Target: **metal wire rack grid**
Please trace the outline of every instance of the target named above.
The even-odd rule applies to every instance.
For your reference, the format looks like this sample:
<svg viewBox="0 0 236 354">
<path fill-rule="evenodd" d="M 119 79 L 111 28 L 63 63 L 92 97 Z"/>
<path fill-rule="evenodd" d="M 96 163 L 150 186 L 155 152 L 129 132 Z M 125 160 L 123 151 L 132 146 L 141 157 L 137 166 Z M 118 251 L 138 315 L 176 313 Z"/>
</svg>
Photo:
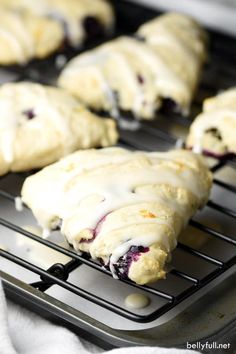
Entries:
<svg viewBox="0 0 236 354">
<path fill-rule="evenodd" d="M 0 224 L 4 227 L 12 230 L 65 255 L 69 256 L 72 260 L 65 265 L 61 264 L 55 264 L 46 271 L 39 267 L 9 252 L 0 249 L 0 255 L 10 261 L 22 267 L 35 273 L 40 277 L 40 281 L 30 284 L 41 291 L 45 291 L 55 284 L 60 286 L 90 301 L 130 320 L 144 323 L 153 321 L 201 289 L 234 265 L 236 264 L 236 255 L 226 261 L 222 261 L 200 251 L 180 243 L 176 246 L 183 251 L 200 258 L 214 265 L 217 268 L 202 278 L 196 278 L 177 269 L 172 269 L 170 272 L 173 276 L 184 279 L 189 282 L 189 287 L 185 290 L 176 296 L 156 289 L 150 286 L 141 286 L 126 280 L 121 280 L 135 288 L 144 290 L 148 293 L 155 295 L 165 300 L 165 304 L 153 312 L 147 315 L 140 315 L 118 306 L 83 289 L 67 281 L 71 272 L 83 264 L 84 264 L 111 277 L 111 273 L 86 256 L 81 256 L 72 251 L 39 237 L 0 217 Z M 190 225 L 224 242 L 229 243 L 232 247 L 236 247 L 236 239 L 206 226 L 196 221 L 191 220 Z M 228 208 L 226 208 L 210 200 L 207 206 L 235 219 L 236 217 L 236 212 Z M 15 203 L 15 196 L 0 189 L 0 196 L 9 200 Z M 213 171 L 217 171 L 227 164 L 231 164 L 235 160 L 228 160 L 220 163 L 213 167 Z M 233 186 L 225 183 L 221 187 L 231 191 Z"/>
<path fill-rule="evenodd" d="M 126 280 L 118 280 L 128 284 L 134 288 L 142 290 L 164 300 L 166 302 L 153 312 L 146 315 L 141 315 L 114 304 L 92 293 L 73 284 L 68 281 L 71 272 L 84 264 L 110 277 L 112 276 L 110 272 L 102 267 L 94 261 L 85 256 L 78 255 L 73 250 L 64 248 L 47 240 L 41 238 L 21 228 L 15 224 L 4 219 L 0 216 L 0 225 L 37 242 L 42 244 L 73 259 L 65 265 L 58 263 L 53 265 L 46 271 L 39 267 L 5 250 L 0 249 L 0 256 L 38 275 L 40 280 L 29 285 L 43 292 L 47 290 L 54 285 L 58 285 L 65 289 L 123 317 L 132 321 L 143 323 L 147 323 L 153 321 L 169 311 L 220 276 L 236 264 L 236 240 L 233 236 L 227 235 L 194 220 L 189 221 L 191 226 L 213 237 L 231 245 L 235 248 L 235 255 L 225 261 L 220 260 L 207 254 L 179 242 L 177 247 L 184 252 L 201 259 L 215 266 L 214 270 L 202 278 L 196 278 L 177 269 L 173 269 L 169 272 L 173 276 L 187 281 L 189 285 L 186 289 L 177 295 L 159 290 L 151 286 L 141 286 Z M 54 58 L 41 63 L 32 64 L 25 68 L 12 68 L 9 70 L 18 75 L 15 81 L 27 80 L 36 81 L 50 84 L 57 71 Z M 172 147 L 177 143 L 178 138 L 168 131 L 161 129 L 158 124 L 140 123 L 139 133 L 161 140 L 165 146 Z M 232 72 L 232 55 L 230 60 L 228 52 L 219 35 L 215 41 L 212 56 L 216 57 L 220 55 L 231 63 L 231 71 L 227 66 L 223 76 L 225 82 Z M 137 138 L 135 133 L 128 133 L 121 129 L 121 135 L 120 144 L 128 148 L 149 149 L 141 140 Z M 235 220 L 236 218 L 236 211 L 218 204 L 214 200 L 210 200 L 207 205 L 210 208 L 226 215 Z M 221 87 L 219 83 L 213 85 L 211 81 L 207 77 L 207 84 L 204 79 L 200 90 L 206 93 L 201 96 L 214 94 Z M 236 167 L 236 158 L 229 158 L 222 161 L 217 161 L 212 169 L 213 174 L 227 166 Z M 184 127 L 189 127 L 190 120 L 181 116 L 168 114 L 165 118 Z M 236 186 L 214 178 L 214 184 L 232 193 L 236 193 Z M 0 190 L 1 197 L 15 203 L 15 196 L 3 190 Z M 44 71 L 49 65 L 54 74 L 47 76 Z M 202 100 L 197 98 L 194 105 L 198 109 Z M 67 53 L 67 57 L 71 57 L 72 53 Z M 236 80 L 235 73 L 232 79 Z"/>
</svg>

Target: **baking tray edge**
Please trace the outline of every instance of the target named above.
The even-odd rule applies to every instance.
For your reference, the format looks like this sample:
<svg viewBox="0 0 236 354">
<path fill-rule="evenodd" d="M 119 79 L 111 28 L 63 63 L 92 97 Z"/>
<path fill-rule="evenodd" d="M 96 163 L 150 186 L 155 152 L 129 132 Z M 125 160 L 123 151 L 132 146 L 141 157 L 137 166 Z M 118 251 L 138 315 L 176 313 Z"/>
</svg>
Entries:
<svg viewBox="0 0 236 354">
<path fill-rule="evenodd" d="M 61 302 L 23 282 L 1 271 L 0 275 L 7 298 L 13 302 L 17 299 L 17 304 L 22 306 L 40 315 L 58 325 L 64 326 L 70 329 L 75 333 L 87 340 L 105 349 L 110 349 L 115 347 L 144 346 L 181 347 L 186 348 L 186 343 L 202 342 L 202 343 L 221 337 L 236 325 L 236 289 L 233 285 L 236 281 L 236 274 L 232 275 L 214 288 L 210 292 L 173 319 L 170 321 L 151 330 L 135 331 L 120 331 L 114 330 L 108 327 L 77 310 Z"/>
</svg>

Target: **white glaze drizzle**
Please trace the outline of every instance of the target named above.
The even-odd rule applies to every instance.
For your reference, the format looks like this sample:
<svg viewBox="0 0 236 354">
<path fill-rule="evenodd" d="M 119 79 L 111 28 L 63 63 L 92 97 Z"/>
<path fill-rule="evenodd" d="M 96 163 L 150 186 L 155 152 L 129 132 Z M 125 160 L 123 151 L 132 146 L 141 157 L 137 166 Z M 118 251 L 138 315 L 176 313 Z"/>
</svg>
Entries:
<svg viewBox="0 0 236 354">
<path fill-rule="evenodd" d="M 107 81 L 105 76 L 98 66 L 103 64 L 107 57 L 107 53 L 98 51 L 91 55 L 90 53 L 86 53 L 82 55 L 78 58 L 74 58 L 70 63 L 70 65 L 66 66 L 63 71 L 70 79 L 74 77 L 81 72 L 83 74 L 85 68 L 91 67 L 94 74 L 98 79 L 99 77 L 100 87 L 101 91 L 105 97 L 105 99 L 108 103 L 108 107 L 111 111 L 111 115 L 115 118 L 118 118 L 119 114 L 117 106 L 116 98 Z M 60 77 L 59 83 L 62 87 L 63 86 L 63 76 Z M 79 66 L 78 64 L 79 61 Z"/>
<path fill-rule="evenodd" d="M 19 17 L 16 15 L 14 19 L 14 25 L 16 26 L 17 40 L 22 42 L 23 47 L 26 58 L 27 59 L 31 58 L 34 54 L 35 48 L 33 37 L 32 35 L 27 28 L 26 24 L 25 26 L 25 21 L 24 16 L 20 17 Z"/>
<path fill-rule="evenodd" d="M 140 129 L 141 125 L 140 121 L 137 120 L 129 121 L 126 119 L 122 117 L 118 117 L 117 122 L 118 126 L 122 129 L 133 131 L 138 131 L 136 130 Z"/>
<path fill-rule="evenodd" d="M 194 144 L 192 151 L 197 154 L 202 154 L 203 150 L 202 142 L 201 141 L 202 139 L 200 138 L 198 142 L 199 143 Z"/>
<path fill-rule="evenodd" d="M 133 101 L 131 104 L 131 110 L 134 114 L 134 115 L 138 116 L 144 99 L 144 93 L 141 86 L 137 84 L 137 77 L 135 72 L 131 64 L 127 59 L 125 53 L 120 52 L 118 48 L 113 48 L 114 50 L 113 51 L 109 49 L 109 45 L 102 50 L 108 49 L 106 51 L 108 59 L 108 61 L 110 57 L 111 59 L 116 61 L 117 63 L 117 67 L 122 69 L 127 79 L 127 86 L 132 90 L 133 94 Z M 108 78 L 106 78 L 108 87 L 111 85 Z M 118 87 L 118 91 L 120 94 L 120 91 Z M 105 76 L 105 73 L 102 74 Z M 117 106 L 117 103 L 114 104 Z"/>
<path fill-rule="evenodd" d="M 176 149 L 180 149 L 184 148 L 185 144 L 184 140 L 181 138 L 180 138 L 176 140 L 175 147 Z"/>
<path fill-rule="evenodd" d="M 176 58 L 179 70 L 181 70 L 180 75 L 189 84 L 189 88 L 192 89 L 195 87 L 197 81 L 197 77 L 200 68 L 202 64 L 202 60 L 198 54 L 193 51 L 192 44 L 193 38 L 189 40 L 185 39 L 184 41 L 178 34 L 168 28 L 165 23 L 160 21 L 156 21 L 156 28 L 152 25 L 150 25 L 150 30 L 148 33 L 148 23 L 140 29 L 141 36 L 144 29 L 144 35 L 148 43 L 154 47 L 158 51 L 160 47 L 164 52 L 170 53 L 170 51 L 177 54 Z M 186 69 L 183 73 L 183 59 L 186 63 Z M 177 64 L 173 60 L 173 68 Z M 180 56 L 180 58 L 177 57 Z"/>
<path fill-rule="evenodd" d="M 25 18 L 23 15 L 19 14 L 9 11 L 5 11 L 2 9 L 1 15 L 2 21 L 0 21 L 0 36 L 6 39 L 11 48 L 15 54 L 16 58 L 15 59 L 20 63 L 24 63 L 32 57 L 34 53 L 34 43 L 32 35 L 29 31 L 25 22 Z"/>
<path fill-rule="evenodd" d="M 136 176 L 135 171 L 130 174 L 125 174 L 121 177 L 118 173 L 115 177 L 111 176 L 109 182 L 102 176 L 98 176 L 96 179 L 87 177 L 86 179 L 79 181 L 78 186 L 80 190 L 78 194 L 75 195 L 74 191 L 75 185 L 71 190 L 67 190 L 66 196 L 64 196 L 66 204 L 73 205 L 76 210 L 79 206 L 79 202 L 85 199 L 89 195 L 102 195 L 106 200 L 98 205 L 96 210 L 95 215 L 90 215 L 86 211 L 84 216 L 76 223 L 76 229 L 83 229 L 87 227 L 94 228 L 100 219 L 111 211 L 121 207 L 121 206 L 134 204 L 149 200 L 155 201 L 158 197 L 149 196 L 141 197 L 131 192 L 134 186 L 142 185 L 145 180 L 145 184 L 168 184 L 185 188 L 193 192 L 198 197 L 198 190 L 197 185 L 190 184 L 187 178 L 182 178 L 163 168 L 152 170 L 147 168 L 145 172 L 145 176 L 138 171 Z M 65 211 L 67 217 L 71 210 Z M 122 177 L 122 183 L 118 180 Z M 191 179 L 189 175 L 189 180 L 192 180 L 193 174 Z"/>
<path fill-rule="evenodd" d="M 56 68 L 60 70 L 61 69 L 64 67 L 67 61 L 67 57 L 63 54 L 60 54 L 59 56 L 58 54 L 55 60 L 55 62 Z"/>
<path fill-rule="evenodd" d="M 27 179 L 22 193 L 24 202 L 31 207 L 39 222 L 45 229 L 49 228 L 52 219 L 56 216 L 63 220 L 62 231 L 72 244 L 82 230 L 95 229 L 99 221 L 112 211 L 118 210 L 124 207 L 152 201 L 159 203 L 180 215 L 184 225 L 191 216 L 187 210 L 174 200 L 166 199 L 159 196 L 145 193 L 144 195 L 132 192 L 137 186 L 165 184 L 172 186 L 185 188 L 194 194 L 199 200 L 199 206 L 205 198 L 207 193 L 195 171 L 186 167 L 178 171 L 165 165 L 164 162 L 175 163 L 178 158 L 172 153 L 133 153 L 123 149 L 116 148 L 112 149 L 105 149 L 97 151 L 91 150 L 74 154 L 58 163 Z M 151 232 L 147 235 L 126 235 L 125 239 L 112 251 L 110 262 L 111 271 L 115 277 L 114 263 L 133 246 L 140 246 L 149 247 L 155 242 L 162 244 L 167 250 L 170 248 L 168 239 Z M 107 227 L 105 223 L 94 241 L 90 250 L 91 255 L 96 259 L 96 244 L 111 232 L 117 225 Z M 151 219 L 139 221 L 139 223 L 154 223 L 167 225 L 174 236 L 176 231 L 172 229 L 172 219 L 156 217 Z M 66 167 L 73 164 L 74 168 L 67 171 Z M 112 166 L 114 160 L 116 165 Z M 132 219 L 129 224 L 132 225 Z"/>
<path fill-rule="evenodd" d="M 118 54 L 123 53 L 123 57 L 118 61 L 118 65 L 114 65 L 114 71 L 119 70 L 123 73 L 127 68 L 123 63 L 124 59 L 130 67 L 130 75 L 127 75 L 127 86 L 132 78 L 132 73 L 137 74 L 137 62 L 144 64 L 141 72 L 152 74 L 152 79 L 141 86 L 137 81 L 135 84 L 137 91 L 134 101 L 129 103 L 131 110 L 136 117 L 141 117 L 149 119 L 153 117 L 155 110 L 159 108 L 161 104 L 161 98 L 171 98 L 177 102 L 184 113 L 188 113 L 192 95 L 199 78 L 199 73 L 202 65 L 205 59 L 205 48 L 204 33 L 202 29 L 188 17 L 184 15 L 171 14 L 162 16 L 153 21 L 149 22 L 140 28 L 138 34 L 144 35 L 147 41 L 146 43 L 141 43 L 134 39 L 123 37 L 102 46 L 97 49 L 90 52 L 87 56 L 87 66 L 92 65 L 97 67 L 104 73 L 103 69 L 106 65 L 106 61 Z M 73 90 L 73 83 L 66 79 L 72 65 L 77 72 L 76 74 L 79 79 L 80 72 L 80 68 L 86 64 L 85 56 L 83 55 L 76 58 L 76 66 L 74 60 L 69 64 L 62 73 L 62 86 Z M 163 57 L 163 52 L 169 57 L 172 49 L 174 61 L 166 63 Z M 107 51 L 107 56 L 103 58 L 103 63 L 96 59 L 101 51 Z M 121 96 L 127 87 L 124 83 L 118 90 Z M 108 80 L 106 76 L 107 83 L 112 85 L 112 80 Z M 186 72 L 183 67 L 185 62 L 187 67 Z"/>
<path fill-rule="evenodd" d="M 61 136 L 65 141 L 69 142 L 71 138 L 71 133 L 67 121 L 59 110 L 53 104 L 47 94 L 47 90 L 40 85 L 28 83 L 24 83 L 20 84 L 11 84 L 3 86 L 0 91 L 0 109 L 1 113 L 0 120 L 0 148 L 5 161 L 11 164 L 14 159 L 14 143 L 17 130 L 19 124 L 22 123 L 23 116 L 23 112 L 28 109 L 33 109 L 37 117 L 34 121 L 27 122 L 26 120 L 24 124 L 30 124 L 32 129 L 40 129 L 42 125 L 40 118 L 46 118 L 52 122 L 55 127 L 55 130 L 59 131 Z M 26 97 L 28 97 L 28 102 L 26 101 Z M 21 99 L 21 94 L 22 96 L 22 102 Z"/>
<path fill-rule="evenodd" d="M 23 0 L 25 1 L 10 2 L 9 7 L 17 11 L 22 10 L 26 11 L 33 14 L 52 18 L 62 24 L 62 26 L 66 25 L 66 34 L 69 39 L 71 44 L 76 47 L 80 46 L 85 36 L 85 31 L 83 27 L 83 21 L 86 16 L 93 16 L 101 21 L 107 31 L 111 30 L 113 25 L 113 17 L 112 12 L 110 9 L 110 5 L 104 2 L 96 1 L 94 0 L 93 8 L 87 0 L 84 1 L 80 0 L 79 2 L 73 1 L 67 2 L 66 0 L 62 1 L 40 0 L 41 1 Z"/>
<path fill-rule="evenodd" d="M 72 75 L 79 76 L 85 67 L 93 67 L 100 71 L 106 84 L 104 87 L 112 87 L 113 83 L 107 76 L 105 68 L 109 60 L 116 60 L 117 70 L 122 70 L 122 74 L 127 73 L 127 85 L 125 86 L 126 90 L 128 85 L 133 90 L 133 100 L 130 104 L 130 108 L 134 115 L 140 117 L 143 109 L 143 103 L 151 91 L 153 96 L 148 108 L 152 115 L 161 103 L 157 100 L 163 97 L 172 97 L 178 101 L 186 108 L 189 102 L 191 94 L 188 86 L 185 81 L 180 78 L 170 67 L 166 65 L 157 51 L 153 51 L 152 48 L 147 45 L 126 37 L 121 38 L 105 45 L 84 55 L 80 56 L 68 63 L 61 75 L 59 82 L 63 87 L 67 88 L 67 79 Z M 149 77 L 151 75 L 152 79 L 142 85 L 139 84 L 137 78 L 137 68 L 133 67 L 133 60 L 138 60 L 141 72 L 148 72 Z M 121 86 L 117 92 L 123 93 Z M 137 57 L 132 59 L 131 53 Z M 150 90 L 150 85 L 153 86 L 153 90 Z"/>
<path fill-rule="evenodd" d="M 79 47 L 81 44 L 84 38 L 84 32 L 81 23 L 76 15 L 74 16 L 68 16 L 68 14 L 62 12 L 62 11 L 54 9 L 53 10 L 49 12 L 49 16 L 57 21 L 63 25 L 61 26 L 66 26 L 65 31 L 67 33 L 65 33 L 69 40 L 71 45 L 75 47 Z M 47 13 L 46 9 L 45 8 L 44 12 L 45 16 Z"/>
<path fill-rule="evenodd" d="M 13 49 L 17 59 L 19 62 L 20 63 L 24 63 L 26 60 L 27 59 L 23 49 L 21 45 L 14 34 L 13 34 L 9 31 L 2 28 L 0 28 L 0 36 L 1 36 L 6 39 L 9 44 L 10 44 L 12 49 Z"/>
<path fill-rule="evenodd" d="M 22 212 L 23 210 L 23 203 L 21 197 L 16 197 L 15 200 L 15 207 L 18 212 Z"/>
<path fill-rule="evenodd" d="M 197 117 L 196 121 L 193 124 L 191 128 L 191 133 L 193 137 L 194 144 L 193 147 L 193 151 L 196 153 L 202 153 L 203 149 L 203 138 L 206 131 L 213 128 L 218 128 L 220 132 L 222 130 L 221 128 L 224 123 L 225 117 L 231 117 L 231 118 L 236 120 L 236 110 L 224 108 L 221 108 L 217 109 L 217 105 L 214 111 L 214 109 L 203 113 Z"/>
<path fill-rule="evenodd" d="M 42 238 L 45 239 L 49 238 L 49 237 L 51 234 L 51 230 L 47 228 L 43 228 L 42 234 Z"/>
<path fill-rule="evenodd" d="M 105 79 L 105 78 L 106 77 L 102 76 L 102 82 L 103 80 L 102 89 L 106 97 L 106 99 L 109 103 L 109 107 L 111 107 L 111 116 L 116 119 L 119 117 L 119 112 L 117 104 L 116 98 L 113 92 L 110 88 L 109 85 Z"/>
<path fill-rule="evenodd" d="M 187 89 L 186 85 L 181 78 L 177 76 L 174 72 L 172 68 L 165 64 L 161 57 L 157 51 L 153 51 L 152 48 L 142 43 L 137 43 L 133 40 L 134 41 L 128 41 L 123 44 L 125 47 L 130 46 L 132 51 L 133 51 L 141 61 L 144 66 L 150 70 L 153 74 L 157 88 L 160 90 L 160 95 L 166 96 L 162 91 L 162 85 L 168 85 L 170 84 L 180 89 Z"/>
</svg>

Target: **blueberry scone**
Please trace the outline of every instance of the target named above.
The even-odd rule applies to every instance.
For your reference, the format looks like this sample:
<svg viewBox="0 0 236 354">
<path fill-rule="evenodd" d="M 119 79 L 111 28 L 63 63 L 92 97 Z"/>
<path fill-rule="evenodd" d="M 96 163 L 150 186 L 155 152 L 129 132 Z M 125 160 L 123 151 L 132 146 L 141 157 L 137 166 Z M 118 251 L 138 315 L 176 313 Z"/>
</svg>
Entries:
<svg viewBox="0 0 236 354">
<path fill-rule="evenodd" d="M 189 135 L 187 139 L 187 146 L 194 149 L 195 152 L 201 152 L 218 157 L 222 157 L 231 154 L 236 154 L 236 88 L 232 88 L 212 98 L 206 99 L 203 106 L 203 113 L 198 116 L 191 126 Z"/>
<path fill-rule="evenodd" d="M 45 57 L 54 52 L 62 44 L 64 36 L 63 32 L 59 24 L 49 18 L 34 15 L 30 15 L 27 13 L 18 13 L 2 9 L 0 5 L 0 65 L 23 64 L 34 58 L 40 59 Z"/>
<path fill-rule="evenodd" d="M 114 40 L 86 53 L 80 55 L 70 61 L 59 76 L 59 85 L 78 97 L 88 106 L 97 111 L 107 111 L 114 116 L 118 116 L 119 110 L 132 113 L 138 119 L 154 119 L 156 111 L 171 103 L 173 110 L 187 113 L 200 76 L 202 66 L 206 57 L 206 36 L 204 30 L 187 16 L 178 14 L 168 14 L 159 17 L 153 21 L 141 27 L 136 38 L 122 37 Z"/>
<path fill-rule="evenodd" d="M 149 283 L 165 277 L 166 272 L 165 268 L 166 262 L 170 260 L 171 253 L 176 246 L 178 236 L 188 221 L 198 209 L 204 206 L 208 199 L 211 187 L 212 177 L 201 156 L 182 150 L 178 150 L 162 153 L 133 152 L 120 148 L 107 148 L 99 150 L 89 150 L 77 152 L 27 178 L 22 189 L 22 199 L 32 210 L 40 225 L 46 230 L 54 229 L 59 225 L 68 242 L 78 251 L 87 253 L 110 269 L 115 278 L 129 279 L 139 284 Z"/>
<path fill-rule="evenodd" d="M 59 26 L 63 34 L 64 39 L 68 41 L 71 46 L 77 47 L 84 43 L 87 40 L 95 39 L 104 35 L 112 30 L 114 23 L 114 16 L 112 8 L 106 0 L 43 0 L 39 1 L 25 0 L 0 0 L 0 6 L 5 7 L 11 10 L 25 12 L 29 13 L 31 15 L 36 15 L 44 17 L 46 19 L 50 19 Z"/>
<path fill-rule="evenodd" d="M 116 144 L 118 134 L 114 122 L 109 119 L 101 119 L 87 110 L 73 97 L 61 89 L 39 85 L 34 83 L 7 83 L 0 87 L 0 176 L 10 171 L 23 171 L 43 167 L 78 149 L 84 149 L 94 147 L 103 147 Z"/>
</svg>

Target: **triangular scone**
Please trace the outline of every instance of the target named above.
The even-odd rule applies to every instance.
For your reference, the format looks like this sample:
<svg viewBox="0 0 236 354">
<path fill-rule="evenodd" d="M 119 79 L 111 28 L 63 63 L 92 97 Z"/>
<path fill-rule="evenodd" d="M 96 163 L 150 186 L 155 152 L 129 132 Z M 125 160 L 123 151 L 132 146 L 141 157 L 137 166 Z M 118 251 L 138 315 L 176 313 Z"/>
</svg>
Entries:
<svg viewBox="0 0 236 354">
<path fill-rule="evenodd" d="M 193 94 L 200 79 L 202 66 L 207 57 L 207 47 L 208 37 L 206 31 L 192 18 L 183 14 L 177 13 L 168 13 L 147 23 L 146 23 L 139 28 L 137 35 L 139 36 L 155 49 L 163 60 L 180 78 L 186 82 L 190 90 L 191 94 Z"/>
<path fill-rule="evenodd" d="M 15 12 L 2 9 L 0 4 L 0 65 L 23 64 L 34 58 L 43 58 L 49 55 L 60 47 L 64 38 L 64 34 L 60 25 L 53 20 L 41 16 L 31 15 L 27 13 Z"/>
<path fill-rule="evenodd" d="M 197 152 L 204 152 L 217 157 L 221 157 L 230 154 L 236 154 L 236 88 L 232 88 L 212 98 L 206 99 L 203 106 L 203 113 L 196 118 L 191 127 L 189 135 L 187 139 L 187 146 L 194 149 Z"/>
<path fill-rule="evenodd" d="M 33 83 L 24 83 L 10 83 L 4 84 L 0 88 L 0 175 L 10 171 L 23 171 L 43 167 L 78 149 L 85 149 L 93 147 L 104 147 L 115 144 L 118 138 L 118 135 L 115 124 L 111 119 L 103 119 L 88 111 L 84 106 L 79 103 L 77 99 L 61 89 Z"/>
<path fill-rule="evenodd" d="M 68 63 L 59 77 L 59 85 L 76 95 L 87 105 L 96 110 L 104 110 L 118 116 L 118 110 L 129 111 L 137 118 L 154 119 L 156 111 L 162 107 L 166 102 L 174 101 L 176 109 L 184 113 L 188 111 L 196 87 L 199 80 L 201 68 L 206 56 L 206 47 L 202 29 L 186 16 L 170 14 L 158 17 L 154 22 L 162 31 L 160 37 L 157 36 L 158 43 L 146 42 L 136 38 L 122 37 L 114 40 L 93 50 L 78 56 Z M 140 35 L 147 28 L 152 27 L 152 22 L 140 28 Z M 201 45 L 201 50 L 194 49 L 197 44 Z M 186 31 L 191 33 L 193 35 L 185 35 Z M 81 86 L 85 89 L 80 90 Z M 190 43 L 190 37 L 193 42 Z"/>
<path fill-rule="evenodd" d="M 32 210 L 39 223 L 46 231 L 61 225 L 62 232 L 70 244 L 74 246 L 77 251 L 87 252 L 95 259 L 110 268 L 114 277 L 129 279 L 140 284 L 152 282 L 165 277 L 165 264 L 170 259 L 171 253 L 176 246 L 179 233 L 198 209 L 204 206 L 208 199 L 212 182 L 212 177 L 201 156 L 182 150 L 178 150 L 162 153 L 133 152 L 120 148 L 105 148 L 107 149 L 81 151 L 73 154 L 27 178 L 22 189 L 22 199 Z"/>
<path fill-rule="evenodd" d="M 45 19 L 49 19 L 58 25 L 63 33 L 63 39 L 67 40 L 69 44 L 75 47 L 79 47 L 87 40 L 93 39 L 102 36 L 111 31 L 114 25 L 114 16 L 112 6 L 105 0 L 39 0 L 41 1 L 33 0 L 0 0 L 0 7 L 9 9 L 18 12 L 26 12 L 30 15 L 34 15 L 41 16 Z"/>
</svg>

